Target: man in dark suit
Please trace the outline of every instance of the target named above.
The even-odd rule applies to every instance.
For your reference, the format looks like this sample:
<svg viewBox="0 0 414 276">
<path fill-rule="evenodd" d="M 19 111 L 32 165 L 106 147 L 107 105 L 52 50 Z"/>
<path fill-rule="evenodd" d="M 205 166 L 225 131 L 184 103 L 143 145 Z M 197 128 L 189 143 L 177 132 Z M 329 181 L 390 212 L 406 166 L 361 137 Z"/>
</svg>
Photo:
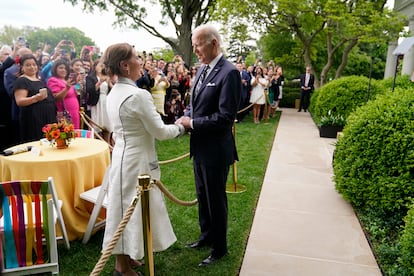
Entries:
<svg viewBox="0 0 414 276">
<path fill-rule="evenodd" d="M 302 112 L 301 111 L 303 108 L 306 113 L 309 106 L 310 100 L 310 96 L 314 89 L 314 76 L 311 72 L 311 68 L 310 66 L 306 66 L 306 73 L 302 74 L 301 73 L 300 80 L 301 89 L 300 100 L 300 104 L 298 112 Z"/>
<path fill-rule="evenodd" d="M 190 155 L 193 159 L 194 170 L 199 216 L 199 222 L 201 233 L 197 241 L 186 246 L 190 248 L 199 248 L 207 246 L 211 247 L 211 254 L 198 265 L 206 267 L 227 254 L 227 220 L 228 212 L 227 207 L 226 184 L 230 165 L 238 159 L 235 142 L 232 132 L 232 128 L 239 104 L 242 89 L 240 73 L 232 63 L 226 60 L 221 52 L 221 37 L 214 27 L 207 25 L 198 26 L 193 32 L 192 37 L 193 49 L 199 60 L 203 64 L 197 72 L 192 90 L 190 102 L 183 117 L 177 120 L 177 123 L 182 125 L 191 131 L 190 146 Z"/>
<path fill-rule="evenodd" d="M 242 87 L 242 92 L 241 99 L 238 110 L 239 111 L 249 106 L 250 93 L 251 89 L 251 77 L 247 70 L 243 69 L 243 65 L 241 63 L 237 63 L 236 66 L 239 71 L 241 75 Z M 248 113 L 249 111 L 247 110 L 239 113 L 238 112 L 237 117 L 238 122 L 241 122 Z"/>
<path fill-rule="evenodd" d="M 0 63 L 1 61 L 0 68 L 0 132 L 6 134 L 4 133 L 9 133 L 12 127 L 11 122 L 11 99 L 6 90 L 4 83 L 4 78 L 5 70 L 12 66 L 15 63 L 14 56 L 11 50 L 11 47 L 7 46 L 3 46 L 0 50 Z M 12 135 L 0 135 L 0 151 L 2 151 L 6 148 L 12 145 Z"/>
</svg>

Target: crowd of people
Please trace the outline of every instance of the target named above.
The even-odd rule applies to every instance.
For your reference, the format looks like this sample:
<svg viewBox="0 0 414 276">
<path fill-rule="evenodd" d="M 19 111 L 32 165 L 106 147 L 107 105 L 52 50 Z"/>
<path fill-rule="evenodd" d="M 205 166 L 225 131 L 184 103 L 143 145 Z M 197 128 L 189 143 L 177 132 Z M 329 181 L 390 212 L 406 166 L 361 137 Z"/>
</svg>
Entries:
<svg viewBox="0 0 414 276">
<path fill-rule="evenodd" d="M 53 50 L 49 44 L 34 52 L 18 42 L 12 47 L 5 45 L 0 48 L 0 125 L 9 135 L 0 139 L 0 149 L 21 143 L 42 138 L 41 127 L 46 124 L 54 121 L 49 119 L 64 113 L 72 122 L 75 128 L 81 128 L 81 118 L 78 110 L 83 109 L 99 127 L 95 131 L 99 132 L 109 128 L 106 110 L 106 97 L 116 81 L 116 76 L 111 78 L 106 75 L 102 61 L 91 46 L 84 46 L 78 56 L 73 42 L 69 40 L 61 40 Z M 137 86 L 146 90 L 151 94 L 157 111 L 165 123 L 172 124 L 183 115 L 186 107 L 189 103 L 192 86 L 198 67 L 186 65 L 180 55 L 176 55 L 173 60 L 168 62 L 161 58 L 156 60 L 150 52 L 147 56 L 145 51 L 137 54 L 143 63 L 140 77 L 136 82 Z M 244 110 L 237 115 L 237 121 L 242 122 L 245 116 L 252 110 L 254 122 L 259 123 L 261 118 L 267 119 L 273 115 L 278 107 L 278 103 L 282 96 L 283 76 L 282 68 L 271 63 L 266 66 L 262 66 L 259 60 L 253 65 L 248 66 L 240 59 L 235 64 L 241 75 L 243 90 L 239 110 Z M 36 63 L 25 66 L 21 63 L 29 57 Z M 47 96 L 41 97 L 38 91 L 42 88 L 47 88 Z M 49 104 L 54 102 L 54 106 L 42 112 Z M 17 82 L 19 86 L 17 91 L 15 86 L 16 80 L 23 78 Z M 28 76 L 29 69 L 32 75 Z"/>
</svg>

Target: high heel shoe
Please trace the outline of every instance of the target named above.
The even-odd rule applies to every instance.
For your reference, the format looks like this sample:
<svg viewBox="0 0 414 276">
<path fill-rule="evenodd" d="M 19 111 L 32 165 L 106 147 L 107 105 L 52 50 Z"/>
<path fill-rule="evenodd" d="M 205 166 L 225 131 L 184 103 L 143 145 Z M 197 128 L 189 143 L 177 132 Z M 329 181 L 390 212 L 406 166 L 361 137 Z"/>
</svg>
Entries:
<svg viewBox="0 0 414 276">
<path fill-rule="evenodd" d="M 144 261 L 135 260 L 131 258 L 130 257 L 130 261 L 129 262 L 131 267 L 139 267 L 144 266 Z"/>
</svg>

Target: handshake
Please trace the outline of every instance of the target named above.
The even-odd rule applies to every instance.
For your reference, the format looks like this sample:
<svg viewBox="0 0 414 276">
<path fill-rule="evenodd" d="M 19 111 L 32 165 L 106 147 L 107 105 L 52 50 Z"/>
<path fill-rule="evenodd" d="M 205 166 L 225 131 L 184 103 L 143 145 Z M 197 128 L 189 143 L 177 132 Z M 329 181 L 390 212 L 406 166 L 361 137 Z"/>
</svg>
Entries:
<svg viewBox="0 0 414 276">
<path fill-rule="evenodd" d="M 191 118 L 187 116 L 183 116 L 181 117 L 175 121 L 176 122 L 174 123 L 180 127 L 183 127 L 183 131 L 188 132 L 191 128 Z M 181 133 L 181 128 L 180 129 L 180 135 Z"/>
</svg>

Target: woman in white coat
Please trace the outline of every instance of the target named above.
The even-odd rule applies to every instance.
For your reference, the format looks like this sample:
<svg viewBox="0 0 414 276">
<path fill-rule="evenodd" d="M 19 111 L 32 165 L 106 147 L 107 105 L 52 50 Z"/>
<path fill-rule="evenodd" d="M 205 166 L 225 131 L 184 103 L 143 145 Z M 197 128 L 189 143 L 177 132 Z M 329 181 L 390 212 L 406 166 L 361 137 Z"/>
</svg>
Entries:
<svg viewBox="0 0 414 276">
<path fill-rule="evenodd" d="M 118 80 L 113 87 L 107 99 L 107 110 L 115 144 L 112 154 L 112 161 L 109 176 L 108 206 L 103 248 L 107 247 L 121 220 L 136 193 L 137 177 L 142 174 L 149 174 L 151 178 L 160 179 L 160 172 L 155 145 L 155 139 L 164 140 L 176 137 L 184 133 L 184 127 L 180 125 L 165 125 L 156 111 L 152 98 L 148 91 L 137 87 L 135 82 L 140 78 L 142 62 L 137 56 L 133 47 L 126 43 L 112 45 L 106 49 L 103 59 L 106 72 L 110 77 L 117 76 Z M 142 222 L 140 201 L 137 206 L 116 246 L 112 252 L 116 257 L 114 275 L 138 275 L 130 266 L 131 259 L 137 260 L 144 257 Z M 157 187 L 153 187 L 150 192 L 150 216 L 154 251 L 165 250 L 177 240 L 170 222 L 162 193 Z"/>
</svg>

